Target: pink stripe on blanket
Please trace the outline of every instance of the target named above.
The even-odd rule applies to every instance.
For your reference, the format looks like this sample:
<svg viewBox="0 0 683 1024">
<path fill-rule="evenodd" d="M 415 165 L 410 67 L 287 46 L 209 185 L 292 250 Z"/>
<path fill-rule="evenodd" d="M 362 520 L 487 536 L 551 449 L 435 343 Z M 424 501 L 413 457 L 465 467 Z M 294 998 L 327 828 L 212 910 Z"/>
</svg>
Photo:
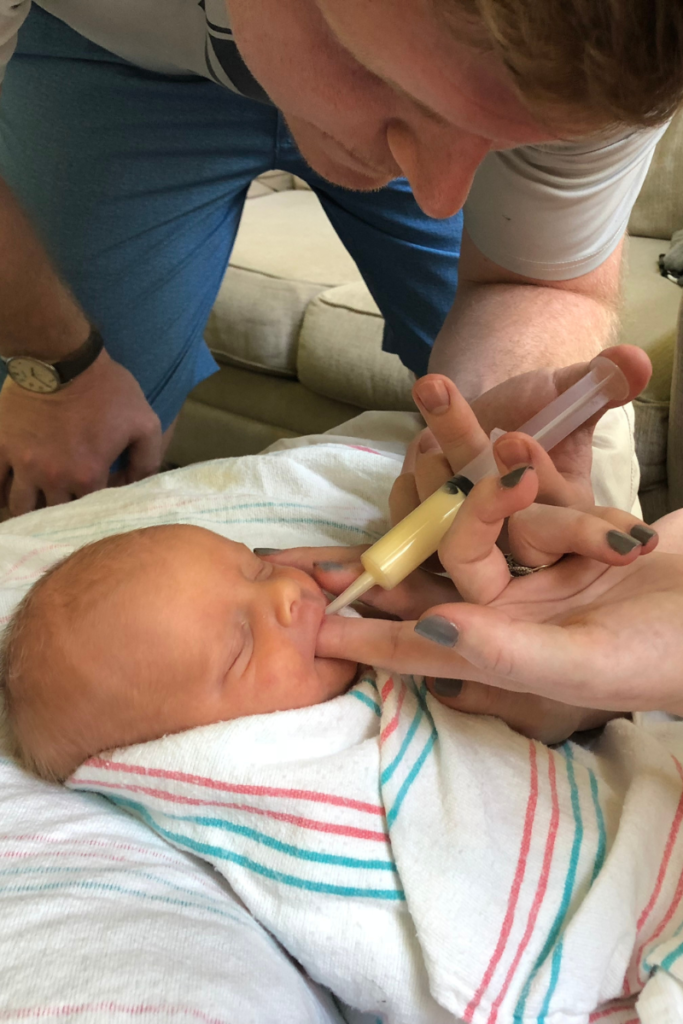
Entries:
<svg viewBox="0 0 683 1024">
<path fill-rule="evenodd" d="M 398 726 L 400 718 L 400 714 L 403 706 L 407 690 L 405 683 L 402 683 L 402 687 L 399 696 L 396 709 L 391 719 L 381 732 L 379 739 L 380 747 L 384 744 L 396 730 Z"/>
<path fill-rule="evenodd" d="M 95 1012 L 103 1012 L 126 1014 L 132 1017 L 155 1016 L 162 1016 L 166 1019 L 173 1017 L 185 1017 L 208 1024 L 230 1024 L 227 1018 L 219 1018 L 196 1009 L 181 1006 L 146 1004 L 131 1005 L 112 1001 L 95 1003 L 65 1004 L 51 1007 L 47 1006 L 8 1010 L 0 1010 L 0 1021 L 5 1020 L 16 1021 L 34 1019 L 59 1018 Z"/>
<path fill-rule="evenodd" d="M 378 451 L 365 446 L 357 445 L 346 445 L 346 447 L 356 450 L 380 456 L 382 454 Z"/>
<path fill-rule="evenodd" d="M 166 853 L 143 845 L 138 846 L 111 840 L 82 839 L 70 836 L 65 838 L 58 838 L 38 833 L 16 835 L 11 837 L 13 842 L 38 842 L 42 846 L 50 844 L 62 847 L 66 846 L 102 848 L 105 855 L 109 857 L 109 850 L 117 849 L 136 854 L 143 854 L 175 866 L 178 864 L 177 858 Z M 43 854 L 42 849 L 36 852 Z"/>
<path fill-rule="evenodd" d="M 336 795 L 306 790 L 275 787 L 234 784 L 225 783 L 205 777 L 110 761 L 95 757 L 85 762 L 85 767 L 145 776 L 152 778 L 162 778 L 225 792 L 238 793 L 247 795 L 280 797 L 307 801 L 352 809 L 384 817 L 385 811 L 381 805 L 376 805 Z"/>
<path fill-rule="evenodd" d="M 309 818 L 233 802 L 207 801 L 191 798 L 149 787 L 107 782 L 97 779 L 79 779 L 79 787 L 90 785 L 100 790 L 105 788 L 129 793 L 140 793 L 173 803 L 197 807 L 211 807 L 238 810 L 297 825 L 305 829 L 382 842 L 388 841 L 388 833 L 358 828 Z"/>
<path fill-rule="evenodd" d="M 530 786 L 519 856 L 506 911 L 497 945 L 492 958 L 476 993 L 465 1010 L 464 1019 L 469 1024 L 481 1000 L 483 994 L 487 988 L 504 953 L 511 930 L 525 872 L 530 848 L 534 820 L 538 797 L 538 773 L 535 743 L 529 742 L 530 773 Z M 505 994 L 503 990 L 498 1000 Z"/>
<path fill-rule="evenodd" d="M 546 894 L 557 834 L 559 826 L 559 806 L 555 762 L 554 756 L 548 750 L 548 775 L 551 794 L 552 813 L 547 836 L 541 873 L 525 930 L 522 940 L 511 964 L 500 992 L 493 1005 L 488 1020 L 488 1024 L 495 1024 L 500 1006 L 508 990 L 510 984 L 533 933 L 543 900 Z"/>
<path fill-rule="evenodd" d="M 661 893 L 666 874 L 683 819 L 683 792 L 680 797 L 668 837 L 655 885 L 649 900 L 638 920 L 636 927 L 636 933 L 640 932 L 651 913 Z M 654 935 L 650 937 L 641 944 L 634 959 L 636 976 L 636 981 L 640 983 L 640 961 L 645 946 L 656 938 L 675 911 L 683 892 L 680 879 L 668 914 Z M 627 976 L 624 981 L 623 991 L 626 996 L 631 993 L 630 983 Z M 679 775 L 683 780 L 683 768 L 677 759 L 672 756 L 675 765 Z"/>
<path fill-rule="evenodd" d="M 619 1013 L 627 1014 L 633 1011 L 636 997 L 631 996 L 626 1000 L 619 1000 L 602 1009 L 593 1012 L 589 1017 L 590 1024 L 596 1024 L 596 1022 L 605 1020 Z"/>
</svg>

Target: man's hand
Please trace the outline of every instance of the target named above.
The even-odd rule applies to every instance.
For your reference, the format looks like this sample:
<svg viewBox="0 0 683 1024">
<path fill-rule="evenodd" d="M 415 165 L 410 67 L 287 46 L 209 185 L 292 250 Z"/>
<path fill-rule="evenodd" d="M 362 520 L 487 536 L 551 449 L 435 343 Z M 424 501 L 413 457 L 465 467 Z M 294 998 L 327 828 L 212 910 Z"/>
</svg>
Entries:
<svg viewBox="0 0 683 1024">
<path fill-rule="evenodd" d="M 131 373 L 114 361 L 104 350 L 92 366 L 62 390 L 50 395 L 40 395 L 29 392 L 7 379 L 0 392 L 0 485 L 4 490 L 5 503 L 14 517 L 44 505 L 55 505 L 108 486 L 110 465 L 126 450 L 127 462 L 123 482 L 129 483 L 151 475 L 159 469 L 162 455 L 161 425 Z"/>
<path fill-rule="evenodd" d="M 580 363 L 559 369 L 541 369 L 528 372 L 496 386 L 469 405 L 452 382 L 443 376 L 431 374 L 416 383 L 413 394 L 428 427 L 410 446 L 403 469 L 392 490 L 390 504 L 392 523 L 399 521 L 488 445 L 490 432 L 495 428 L 514 431 L 588 372 L 590 363 Z M 540 478 L 539 500 L 550 504 L 592 508 L 593 498 L 590 478 L 593 432 L 600 413 L 554 448 L 551 457 L 542 453 L 534 465 Z M 643 390 L 651 374 L 651 365 L 644 351 L 632 346 L 616 346 L 601 353 L 620 367 L 629 382 L 629 392 L 617 406 L 630 401 Z M 523 449 L 515 453 L 514 442 L 506 442 L 505 460 L 510 465 L 523 462 L 525 455 Z"/>
</svg>

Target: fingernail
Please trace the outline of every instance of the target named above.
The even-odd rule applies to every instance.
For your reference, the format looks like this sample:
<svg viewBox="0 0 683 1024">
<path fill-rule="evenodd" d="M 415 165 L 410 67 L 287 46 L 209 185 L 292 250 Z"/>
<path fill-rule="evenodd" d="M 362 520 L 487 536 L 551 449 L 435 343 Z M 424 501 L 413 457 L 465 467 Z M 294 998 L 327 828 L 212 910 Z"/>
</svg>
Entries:
<svg viewBox="0 0 683 1024">
<path fill-rule="evenodd" d="M 419 635 L 442 646 L 449 647 L 455 647 L 459 637 L 459 632 L 456 626 L 442 616 L 431 616 L 418 622 L 414 628 Z"/>
<path fill-rule="evenodd" d="M 623 555 L 630 553 L 641 543 L 638 540 L 620 531 L 612 530 L 607 533 L 606 538 L 609 545 L 616 552 Z"/>
<path fill-rule="evenodd" d="M 320 561 L 313 563 L 314 568 L 318 568 L 322 571 L 338 571 L 343 569 L 346 567 L 341 563 L 330 561 Z"/>
<path fill-rule="evenodd" d="M 640 543 L 644 546 L 656 535 L 656 531 L 644 525 L 639 524 L 630 529 L 630 535 L 636 539 Z"/>
<path fill-rule="evenodd" d="M 521 480 L 529 468 L 532 468 L 528 465 L 523 465 L 513 470 L 500 478 L 500 484 L 503 488 L 510 489 L 518 485 Z"/>
<path fill-rule="evenodd" d="M 443 381 L 437 380 L 425 380 L 416 385 L 415 389 L 417 397 L 424 408 L 429 412 L 433 414 L 440 414 L 446 411 L 450 404 L 450 399 L 448 390 Z"/>
<path fill-rule="evenodd" d="M 253 553 L 259 557 L 270 555 L 279 552 L 284 549 L 277 548 L 265 547 L 257 547 L 253 549 Z"/>
<path fill-rule="evenodd" d="M 463 681 L 454 679 L 442 678 L 434 678 L 433 689 L 437 695 L 450 698 L 455 698 L 459 696 L 463 687 Z"/>
</svg>

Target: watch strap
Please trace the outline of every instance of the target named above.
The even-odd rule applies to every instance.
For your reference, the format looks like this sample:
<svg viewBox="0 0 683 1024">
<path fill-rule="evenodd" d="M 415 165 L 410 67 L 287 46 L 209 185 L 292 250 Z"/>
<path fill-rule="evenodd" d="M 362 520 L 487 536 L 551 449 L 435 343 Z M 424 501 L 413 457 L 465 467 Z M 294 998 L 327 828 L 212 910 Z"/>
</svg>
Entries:
<svg viewBox="0 0 683 1024">
<path fill-rule="evenodd" d="M 82 346 L 67 358 L 51 364 L 57 373 L 62 385 L 67 384 L 91 366 L 99 356 L 104 347 L 104 342 L 97 328 L 92 327 L 90 334 Z"/>
</svg>

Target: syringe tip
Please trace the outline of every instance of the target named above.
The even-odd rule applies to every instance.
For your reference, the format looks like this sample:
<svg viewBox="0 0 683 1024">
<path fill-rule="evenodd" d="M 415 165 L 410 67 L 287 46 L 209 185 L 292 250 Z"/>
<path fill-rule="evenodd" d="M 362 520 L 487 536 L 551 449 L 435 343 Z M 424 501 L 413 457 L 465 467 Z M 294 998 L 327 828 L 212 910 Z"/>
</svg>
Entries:
<svg viewBox="0 0 683 1024">
<path fill-rule="evenodd" d="M 364 572 L 340 595 L 329 604 L 325 610 L 325 614 L 329 615 L 335 613 L 344 608 L 361 597 L 377 583 L 369 572 Z"/>
</svg>

